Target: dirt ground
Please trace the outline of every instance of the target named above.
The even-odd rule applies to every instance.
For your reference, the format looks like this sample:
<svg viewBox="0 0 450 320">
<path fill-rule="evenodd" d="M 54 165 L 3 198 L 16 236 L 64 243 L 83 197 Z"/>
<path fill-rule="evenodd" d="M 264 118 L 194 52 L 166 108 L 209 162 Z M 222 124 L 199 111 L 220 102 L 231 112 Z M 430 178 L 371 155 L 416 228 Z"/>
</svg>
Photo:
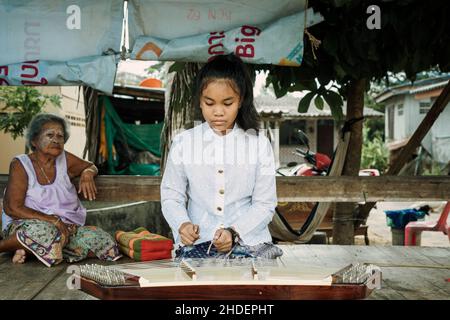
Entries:
<svg viewBox="0 0 450 320">
<path fill-rule="evenodd" d="M 388 246 L 392 244 L 391 228 L 387 226 L 386 216 L 383 210 L 396 210 L 415 207 L 418 207 L 427 204 L 434 209 L 425 219 L 426 221 L 437 220 L 441 213 L 445 202 L 379 202 L 376 207 L 371 211 L 367 222 L 370 245 L 384 245 Z M 422 235 L 421 246 L 444 247 L 450 247 L 449 237 L 441 232 L 423 232 Z M 355 244 L 360 245 L 364 245 L 364 238 L 359 236 L 355 238 Z"/>
</svg>

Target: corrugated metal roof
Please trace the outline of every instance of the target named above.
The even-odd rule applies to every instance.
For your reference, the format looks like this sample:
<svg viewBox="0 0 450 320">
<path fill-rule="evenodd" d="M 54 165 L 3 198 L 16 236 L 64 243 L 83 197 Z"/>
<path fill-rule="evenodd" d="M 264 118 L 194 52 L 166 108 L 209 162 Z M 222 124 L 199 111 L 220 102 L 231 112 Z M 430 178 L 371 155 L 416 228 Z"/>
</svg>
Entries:
<svg viewBox="0 0 450 320">
<path fill-rule="evenodd" d="M 414 89 L 410 90 L 410 93 L 413 94 L 420 93 L 433 90 L 436 89 L 445 87 L 445 85 L 449 82 L 447 81 L 443 81 L 441 82 L 432 84 Z"/>
<path fill-rule="evenodd" d="M 450 78 L 450 73 L 439 77 L 426 79 L 421 80 L 414 83 L 408 83 L 391 87 L 382 92 L 375 97 L 375 101 L 379 103 L 384 101 L 394 96 L 406 94 L 414 94 L 431 90 L 442 87 L 444 87 Z"/>
<path fill-rule="evenodd" d="M 255 105 L 258 112 L 261 116 L 268 117 L 276 117 L 301 119 L 304 118 L 327 118 L 331 119 L 332 117 L 331 111 L 328 104 L 324 101 L 324 106 L 323 110 L 319 110 L 315 105 L 314 101 L 312 100 L 307 113 L 298 113 L 298 104 L 302 97 L 296 97 L 289 94 L 277 99 L 276 97 L 266 94 L 266 95 L 255 96 Z M 363 111 L 365 117 L 383 117 L 384 113 L 365 107 Z M 346 102 L 344 100 L 343 112 L 345 116 L 346 113 Z"/>
</svg>

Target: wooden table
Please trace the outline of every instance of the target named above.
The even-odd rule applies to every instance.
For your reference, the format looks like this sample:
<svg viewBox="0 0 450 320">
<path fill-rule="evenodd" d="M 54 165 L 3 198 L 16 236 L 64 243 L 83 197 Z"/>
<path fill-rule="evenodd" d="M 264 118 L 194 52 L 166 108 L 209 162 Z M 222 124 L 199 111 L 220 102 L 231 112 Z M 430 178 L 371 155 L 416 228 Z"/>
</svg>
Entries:
<svg viewBox="0 0 450 320">
<path fill-rule="evenodd" d="M 282 245 L 284 253 L 281 261 L 294 262 L 301 267 L 306 267 L 324 266 L 339 269 L 353 262 L 365 262 L 380 265 L 382 272 L 382 280 L 381 289 L 373 291 L 367 299 L 443 299 L 450 300 L 450 282 L 446 281 L 450 276 L 450 247 L 412 247 L 390 246 L 348 246 L 326 245 Z M 64 263 L 51 268 L 47 268 L 39 262 L 33 259 L 23 265 L 13 265 L 10 261 L 12 256 L 5 254 L 0 254 L 0 299 L 95 299 L 79 290 L 69 290 L 66 286 L 66 282 L 69 275 L 66 271 L 69 264 Z M 116 263 L 129 263 L 130 259 L 121 259 Z M 81 263 L 99 263 L 92 259 Z"/>
</svg>

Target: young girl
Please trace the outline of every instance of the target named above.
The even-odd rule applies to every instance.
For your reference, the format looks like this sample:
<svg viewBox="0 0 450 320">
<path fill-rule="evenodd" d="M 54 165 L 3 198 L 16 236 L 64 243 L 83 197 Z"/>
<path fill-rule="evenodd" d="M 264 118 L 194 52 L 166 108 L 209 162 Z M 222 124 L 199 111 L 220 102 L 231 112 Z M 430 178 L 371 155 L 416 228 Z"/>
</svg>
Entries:
<svg viewBox="0 0 450 320">
<path fill-rule="evenodd" d="M 258 115 L 253 102 L 253 88 L 251 79 L 241 59 L 231 54 L 226 56 L 218 56 L 206 64 L 199 72 L 195 84 L 193 104 L 200 106 L 205 122 L 174 137 L 161 183 L 161 197 L 162 211 L 172 230 L 176 244 L 180 245 L 176 253 L 177 257 L 196 257 L 213 256 L 233 257 L 240 256 L 273 258 L 281 255 L 283 251 L 271 244 L 271 237 L 268 226 L 272 219 L 277 202 L 274 158 L 271 144 L 265 136 L 258 131 L 259 126 Z"/>
</svg>

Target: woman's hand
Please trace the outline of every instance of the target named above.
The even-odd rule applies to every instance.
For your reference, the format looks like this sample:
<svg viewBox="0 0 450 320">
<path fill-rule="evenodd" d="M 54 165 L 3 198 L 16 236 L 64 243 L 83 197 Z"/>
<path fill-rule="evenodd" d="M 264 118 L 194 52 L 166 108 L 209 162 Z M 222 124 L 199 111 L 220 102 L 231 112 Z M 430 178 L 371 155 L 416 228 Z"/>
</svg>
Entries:
<svg viewBox="0 0 450 320">
<path fill-rule="evenodd" d="M 91 201 L 96 199 L 96 195 L 97 191 L 95 183 L 94 178 L 96 174 L 88 168 L 83 171 L 82 172 L 80 177 L 79 184 L 78 193 L 82 192 L 84 197 L 87 199 L 91 200 Z"/>
<path fill-rule="evenodd" d="M 232 236 L 231 232 L 225 229 L 221 228 L 216 231 L 213 239 L 213 243 L 219 252 L 227 252 L 231 250 L 232 246 Z"/>
<path fill-rule="evenodd" d="M 66 224 L 59 218 L 55 216 L 56 220 L 52 222 L 55 226 L 61 233 L 62 237 L 62 247 L 65 247 L 69 240 L 71 232 L 70 231 Z"/>
<path fill-rule="evenodd" d="M 199 239 L 200 235 L 199 234 L 199 226 L 195 225 L 190 222 L 185 222 L 180 226 L 179 231 L 179 233 L 181 238 L 181 242 L 185 245 L 193 245 L 194 242 Z"/>
</svg>

